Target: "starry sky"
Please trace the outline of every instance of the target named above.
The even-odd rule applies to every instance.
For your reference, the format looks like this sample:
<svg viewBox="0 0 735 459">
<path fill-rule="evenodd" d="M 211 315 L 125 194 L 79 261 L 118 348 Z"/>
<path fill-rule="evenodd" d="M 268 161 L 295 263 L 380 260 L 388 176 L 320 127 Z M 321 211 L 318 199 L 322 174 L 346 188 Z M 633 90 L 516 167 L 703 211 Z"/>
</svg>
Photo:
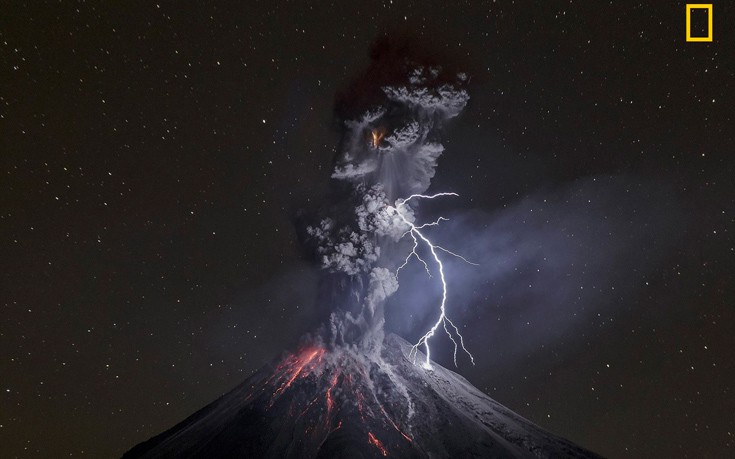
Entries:
<svg viewBox="0 0 735 459">
<path fill-rule="evenodd" d="M 0 292 L 0 443 L 3 457 L 114 457 L 179 421 L 235 386 L 318 324 L 315 302 L 318 270 L 300 246 L 293 219 L 299 211 L 317 209 L 328 191 L 339 131 L 334 115 L 335 96 L 368 66 L 370 45 L 381 35 L 409 38 L 469 74 L 469 105 L 443 134 L 444 151 L 431 190 L 459 192 L 458 200 L 425 207 L 427 217 L 443 212 L 453 218 L 436 237 L 480 260 L 481 269 L 459 265 L 451 274 L 456 317 L 478 364 L 460 361 L 457 371 L 490 396 L 543 427 L 608 457 L 732 457 L 735 444 L 733 347 L 735 247 L 733 228 L 735 209 L 733 116 L 735 71 L 735 6 L 725 1 L 714 2 L 714 42 L 686 43 L 684 2 L 563 1 L 421 2 L 39 2 L 5 4 L 0 20 Z M 388 328 L 411 340 L 422 334 L 411 314 L 421 287 L 411 274 L 388 306 Z M 450 350 L 436 353 L 439 362 L 452 369 Z"/>
</svg>

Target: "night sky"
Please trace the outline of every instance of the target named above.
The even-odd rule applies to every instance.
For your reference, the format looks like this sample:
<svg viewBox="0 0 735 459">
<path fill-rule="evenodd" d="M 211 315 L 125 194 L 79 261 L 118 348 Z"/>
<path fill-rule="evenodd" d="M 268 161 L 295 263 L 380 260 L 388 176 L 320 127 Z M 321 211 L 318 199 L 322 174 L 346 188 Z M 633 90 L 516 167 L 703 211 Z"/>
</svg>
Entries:
<svg viewBox="0 0 735 459">
<path fill-rule="evenodd" d="M 426 218 L 442 214 L 453 218 L 435 237 L 481 263 L 481 268 L 452 264 L 454 313 L 478 365 L 461 359 L 457 371 L 493 398 L 550 431 L 611 458 L 733 457 L 735 448 L 734 339 L 735 208 L 733 114 L 735 103 L 735 6 L 730 2 L 714 2 L 714 43 L 686 43 L 684 2 L 581 1 L 397 2 L 121 2 L 6 2 L 0 15 L 0 293 L 0 448 L 2 457 L 113 457 L 171 426 L 235 386 L 319 324 L 316 304 L 318 268 L 302 250 L 294 221 L 298 212 L 316 212 L 328 191 L 340 129 L 334 115 L 335 96 L 368 66 L 370 44 L 383 35 L 408 39 L 470 75 L 468 107 L 443 133 L 444 152 L 430 191 L 456 191 L 461 197 L 423 208 Z M 388 328 L 414 341 L 425 323 L 401 312 L 420 308 L 418 276 L 410 274 L 388 306 Z M 436 352 L 440 364 L 453 369 L 450 347 Z"/>
</svg>

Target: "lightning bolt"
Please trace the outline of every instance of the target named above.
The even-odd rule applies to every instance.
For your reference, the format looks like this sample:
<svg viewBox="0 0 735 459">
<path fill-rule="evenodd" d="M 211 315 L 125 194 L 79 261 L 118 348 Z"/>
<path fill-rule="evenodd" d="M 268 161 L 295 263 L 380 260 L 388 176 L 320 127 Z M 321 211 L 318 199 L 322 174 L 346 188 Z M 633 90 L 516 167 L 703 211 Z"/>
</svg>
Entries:
<svg viewBox="0 0 735 459">
<path fill-rule="evenodd" d="M 448 219 L 441 217 L 433 222 L 420 225 L 413 224 L 407 217 L 408 209 L 405 204 L 412 199 L 432 199 L 445 196 L 458 196 L 458 194 L 450 192 L 445 192 L 432 195 L 415 194 L 403 199 L 398 199 L 394 206 L 388 206 L 388 210 L 398 215 L 409 228 L 402 237 L 409 235 L 413 238 L 414 246 L 402 265 L 397 269 L 396 274 L 410 262 L 411 258 L 415 258 L 423 264 L 427 273 L 431 276 L 428 265 L 420 256 L 417 251 L 421 240 L 428 248 L 438 268 L 438 272 L 442 287 L 442 297 L 440 305 L 440 314 L 437 320 L 433 325 L 419 340 L 412 348 L 409 357 L 415 361 L 420 345 L 425 347 L 426 360 L 423 365 L 426 369 L 431 369 L 429 340 L 433 337 L 441 325 L 454 346 L 454 363 L 457 367 L 457 352 L 460 347 L 470 358 L 474 366 L 474 356 L 466 349 L 463 338 L 457 327 L 447 316 L 446 307 L 448 288 L 444 273 L 444 266 L 439 256 L 438 251 L 454 256 L 469 264 L 479 266 L 469 261 L 463 257 L 440 246 L 435 244 L 420 231 L 424 228 L 434 226 Z M 450 331 L 450 327 L 454 330 L 454 334 Z M 459 344 L 455 338 L 455 334 L 459 341 Z"/>
</svg>

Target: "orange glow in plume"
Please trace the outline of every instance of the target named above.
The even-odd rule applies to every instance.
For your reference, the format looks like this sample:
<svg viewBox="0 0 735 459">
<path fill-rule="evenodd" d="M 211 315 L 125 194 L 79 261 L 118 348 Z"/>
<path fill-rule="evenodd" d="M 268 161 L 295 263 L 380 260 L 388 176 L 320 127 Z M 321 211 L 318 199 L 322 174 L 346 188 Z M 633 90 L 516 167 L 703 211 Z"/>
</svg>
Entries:
<svg viewBox="0 0 735 459">
<path fill-rule="evenodd" d="M 385 135 L 385 129 L 381 127 L 382 128 L 375 128 L 371 130 L 371 136 L 370 143 L 372 148 L 377 149 Z"/>
</svg>

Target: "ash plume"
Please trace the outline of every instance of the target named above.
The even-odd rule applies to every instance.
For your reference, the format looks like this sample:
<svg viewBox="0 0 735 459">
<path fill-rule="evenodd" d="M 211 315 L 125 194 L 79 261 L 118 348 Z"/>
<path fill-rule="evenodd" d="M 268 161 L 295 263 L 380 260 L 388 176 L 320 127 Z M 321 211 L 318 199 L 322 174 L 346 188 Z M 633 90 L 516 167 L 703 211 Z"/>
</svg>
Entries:
<svg viewBox="0 0 735 459">
<path fill-rule="evenodd" d="M 404 240 L 416 221 L 416 202 L 404 203 L 399 214 L 394 206 L 397 201 L 426 192 L 434 176 L 438 161 L 444 150 L 440 136 L 444 123 L 461 113 L 470 98 L 463 87 L 469 78 L 464 73 L 445 70 L 442 66 L 411 55 L 406 47 L 379 41 L 373 49 L 370 66 L 338 98 L 336 113 L 340 124 L 341 134 L 332 177 L 341 197 L 319 220 L 305 228 L 319 263 L 329 278 L 326 282 L 333 290 L 325 301 L 333 305 L 329 323 L 329 338 L 333 344 L 356 345 L 367 352 L 378 348 L 383 339 L 384 307 L 386 301 L 398 288 L 396 271 L 411 247 Z"/>
</svg>

